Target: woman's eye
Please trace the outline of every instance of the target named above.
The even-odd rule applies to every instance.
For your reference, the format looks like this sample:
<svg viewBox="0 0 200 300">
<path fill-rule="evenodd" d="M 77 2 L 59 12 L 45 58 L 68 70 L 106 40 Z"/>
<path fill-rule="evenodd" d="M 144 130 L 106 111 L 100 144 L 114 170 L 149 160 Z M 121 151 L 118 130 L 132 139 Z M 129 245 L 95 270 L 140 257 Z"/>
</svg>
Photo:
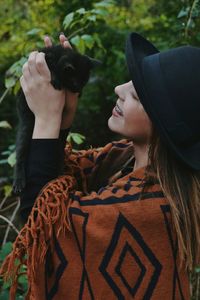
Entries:
<svg viewBox="0 0 200 300">
<path fill-rule="evenodd" d="M 140 101 L 138 97 L 133 93 L 131 93 L 131 97 L 138 101 Z"/>
</svg>

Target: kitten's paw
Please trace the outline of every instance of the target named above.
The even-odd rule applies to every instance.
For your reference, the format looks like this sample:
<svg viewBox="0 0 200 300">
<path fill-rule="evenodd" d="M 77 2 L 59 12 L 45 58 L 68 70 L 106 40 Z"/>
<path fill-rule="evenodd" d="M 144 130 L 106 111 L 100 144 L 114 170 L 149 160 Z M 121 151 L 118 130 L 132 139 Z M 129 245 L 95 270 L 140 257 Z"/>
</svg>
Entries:
<svg viewBox="0 0 200 300">
<path fill-rule="evenodd" d="M 13 193 L 18 195 L 19 194 L 22 192 L 25 187 L 25 179 L 20 179 L 22 178 L 14 180 L 12 188 Z"/>
</svg>

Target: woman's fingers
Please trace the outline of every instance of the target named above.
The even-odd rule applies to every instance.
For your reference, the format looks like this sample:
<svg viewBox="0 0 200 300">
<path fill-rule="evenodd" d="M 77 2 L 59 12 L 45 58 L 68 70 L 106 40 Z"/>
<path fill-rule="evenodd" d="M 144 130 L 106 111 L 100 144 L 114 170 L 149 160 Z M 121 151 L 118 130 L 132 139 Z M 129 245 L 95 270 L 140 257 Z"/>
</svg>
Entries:
<svg viewBox="0 0 200 300">
<path fill-rule="evenodd" d="M 20 77 L 20 84 L 22 88 L 24 93 L 28 92 L 27 91 L 27 87 L 25 79 L 23 75 Z"/>
<path fill-rule="evenodd" d="M 45 58 L 45 54 L 42 52 L 34 51 L 32 52 L 31 52 L 27 61 L 23 66 L 22 69 L 22 71 L 24 79 L 29 81 L 31 80 L 35 80 L 36 78 L 41 76 L 46 77 L 47 81 L 50 81 L 51 77 L 50 71 L 48 67 Z"/>
<path fill-rule="evenodd" d="M 26 79 L 30 78 L 30 73 L 28 65 L 28 62 L 24 63 L 24 64 L 22 68 L 22 73 L 24 78 Z"/>
<path fill-rule="evenodd" d="M 38 52 L 40 53 L 37 53 L 35 61 L 36 65 L 36 67 L 41 76 L 46 77 L 47 81 L 50 81 L 51 79 L 51 74 L 46 62 L 45 58 L 45 54 L 42 52 Z"/>
<path fill-rule="evenodd" d="M 52 42 L 49 36 L 45 36 L 44 39 L 45 47 L 51 47 L 52 46 Z"/>
<path fill-rule="evenodd" d="M 61 33 L 59 37 L 61 45 L 63 45 L 63 47 L 67 48 L 71 48 L 72 50 L 72 48 L 66 36 L 62 33 Z"/>
<path fill-rule="evenodd" d="M 62 46 L 66 48 L 71 48 L 72 50 L 72 47 L 69 42 L 66 36 L 62 33 L 59 35 L 59 39 Z M 44 39 L 45 47 L 50 47 L 52 46 L 52 42 L 49 36 L 45 36 Z"/>
<path fill-rule="evenodd" d="M 39 74 L 38 73 L 36 66 L 36 57 L 38 53 L 38 51 L 34 51 L 30 53 L 28 60 L 28 66 L 31 76 L 35 76 Z"/>
</svg>

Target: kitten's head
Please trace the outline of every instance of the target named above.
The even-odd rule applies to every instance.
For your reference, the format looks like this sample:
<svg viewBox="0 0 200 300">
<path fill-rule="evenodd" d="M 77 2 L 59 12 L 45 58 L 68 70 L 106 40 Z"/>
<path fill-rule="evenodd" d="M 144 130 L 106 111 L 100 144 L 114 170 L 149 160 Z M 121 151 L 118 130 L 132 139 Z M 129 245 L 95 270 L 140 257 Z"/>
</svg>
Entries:
<svg viewBox="0 0 200 300">
<path fill-rule="evenodd" d="M 57 74 L 62 87 L 68 89 L 73 92 L 81 92 L 84 86 L 85 86 L 89 79 L 91 69 L 100 64 L 100 62 L 85 55 L 82 55 L 70 49 L 63 49 L 65 50 L 58 61 L 56 69 L 57 69 Z"/>
<path fill-rule="evenodd" d="M 53 46 L 41 49 L 41 51 L 45 53 L 46 62 L 51 72 L 52 81 L 51 81 L 55 88 L 62 89 L 68 89 L 73 92 L 81 92 L 84 86 L 85 86 L 89 79 L 91 69 L 101 64 L 101 62 L 97 60 L 91 58 L 85 55 L 83 55 L 70 48 L 65 48 L 60 45 Z"/>
</svg>

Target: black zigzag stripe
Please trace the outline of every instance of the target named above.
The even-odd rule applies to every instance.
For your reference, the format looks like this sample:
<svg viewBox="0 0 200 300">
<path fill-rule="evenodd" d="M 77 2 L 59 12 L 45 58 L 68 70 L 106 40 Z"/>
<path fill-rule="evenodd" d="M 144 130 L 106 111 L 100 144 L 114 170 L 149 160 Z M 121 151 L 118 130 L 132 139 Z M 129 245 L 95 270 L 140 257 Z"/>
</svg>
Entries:
<svg viewBox="0 0 200 300">
<path fill-rule="evenodd" d="M 95 164 L 96 165 L 98 164 L 106 157 L 107 153 L 108 152 L 100 154 L 96 159 Z"/>
<path fill-rule="evenodd" d="M 126 147 L 130 146 L 130 144 L 126 144 L 118 142 L 112 142 L 113 147 L 120 148 L 128 148 Z"/>
<path fill-rule="evenodd" d="M 48 291 L 47 280 L 48 282 L 47 276 L 48 278 L 48 262 L 46 258 L 45 265 L 45 288 L 46 300 L 52 300 L 56 294 L 58 290 L 60 278 L 61 278 L 64 271 L 68 263 L 65 257 L 58 241 L 56 237 L 55 232 L 53 232 L 53 236 L 55 249 L 55 253 L 56 253 L 60 261 L 60 263 L 55 273 L 55 281 L 50 291 Z"/>
<path fill-rule="evenodd" d="M 120 198 L 113 195 L 103 200 L 98 198 L 96 198 L 89 200 L 81 200 L 79 196 L 72 194 L 70 195 L 72 196 L 74 201 L 78 201 L 81 207 L 82 206 L 103 205 L 109 205 L 117 203 L 124 203 L 132 201 L 137 201 L 139 198 L 141 193 L 137 193 L 132 195 L 128 194 L 121 197 Z M 141 200 L 145 200 L 147 199 L 151 200 L 153 198 L 164 198 L 164 195 L 162 191 L 158 191 L 156 192 L 152 192 L 144 193 Z"/>
<path fill-rule="evenodd" d="M 175 247 L 174 244 L 172 234 L 169 221 L 167 215 L 170 211 L 170 206 L 168 205 L 160 205 L 161 209 L 164 216 L 164 219 L 166 227 L 170 242 L 172 250 L 174 261 L 174 267 L 173 284 L 173 291 L 172 300 L 175 300 L 175 293 L 176 285 L 176 281 L 178 281 L 179 291 L 180 291 L 181 299 L 179 300 L 186 300 L 183 295 L 183 294 L 182 290 L 179 276 L 177 268 L 176 260 L 177 256 L 178 245 L 177 240 L 177 236 L 176 238 Z"/>
</svg>

